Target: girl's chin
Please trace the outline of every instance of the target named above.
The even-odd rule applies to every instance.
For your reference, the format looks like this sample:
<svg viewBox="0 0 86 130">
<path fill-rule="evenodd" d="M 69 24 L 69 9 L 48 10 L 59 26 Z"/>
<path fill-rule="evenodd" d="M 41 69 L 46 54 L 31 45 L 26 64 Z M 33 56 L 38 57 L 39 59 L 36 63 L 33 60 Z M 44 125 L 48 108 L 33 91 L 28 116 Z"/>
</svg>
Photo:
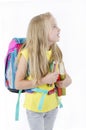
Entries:
<svg viewBox="0 0 86 130">
<path fill-rule="evenodd" d="M 61 40 L 60 39 L 60 37 L 58 37 L 57 41 Z"/>
</svg>

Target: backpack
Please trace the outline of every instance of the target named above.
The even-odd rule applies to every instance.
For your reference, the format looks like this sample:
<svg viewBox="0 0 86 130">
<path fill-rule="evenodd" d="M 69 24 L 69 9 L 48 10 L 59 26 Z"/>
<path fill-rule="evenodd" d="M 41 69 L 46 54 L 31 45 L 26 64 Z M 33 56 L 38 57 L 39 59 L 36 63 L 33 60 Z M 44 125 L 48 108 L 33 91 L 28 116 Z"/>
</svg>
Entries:
<svg viewBox="0 0 86 130">
<path fill-rule="evenodd" d="M 19 120 L 19 112 L 20 100 L 20 96 L 22 92 L 26 92 L 26 91 L 30 93 L 37 92 L 42 93 L 42 96 L 39 103 L 38 109 L 41 110 L 43 105 L 44 100 L 46 96 L 46 94 L 52 94 L 54 90 L 55 92 L 56 90 L 56 92 L 58 91 L 57 97 L 59 102 L 59 106 L 62 107 L 62 104 L 59 98 L 59 96 L 66 95 L 64 94 L 65 92 L 62 93 L 62 90 L 64 89 L 60 88 L 55 88 L 57 89 L 53 90 L 50 91 L 37 88 L 34 88 L 26 90 L 17 90 L 15 86 L 15 76 L 17 68 L 16 59 L 19 51 L 24 44 L 26 40 L 26 38 L 13 38 L 9 44 L 8 49 L 5 60 L 5 85 L 6 87 L 9 91 L 14 93 L 18 93 L 18 97 L 16 105 L 15 118 L 15 120 Z M 53 62 L 50 66 L 50 70 L 52 71 L 53 67 Z"/>
<path fill-rule="evenodd" d="M 15 118 L 15 120 L 19 120 L 19 112 L 20 100 L 20 96 L 23 91 L 24 93 L 24 90 L 17 90 L 15 86 L 15 76 L 17 68 L 16 61 L 17 56 L 20 49 L 25 42 L 26 40 L 26 38 L 13 38 L 9 44 L 8 49 L 5 60 L 5 85 L 7 89 L 11 92 L 16 93 L 18 93 L 18 97 L 16 105 Z"/>
<path fill-rule="evenodd" d="M 16 58 L 21 47 L 25 42 L 26 39 L 24 38 L 13 38 L 10 43 L 8 49 L 5 60 L 5 85 L 8 90 L 12 92 L 17 93 L 20 91 L 18 90 L 16 90 L 15 85 L 15 75 L 17 68 L 16 62 Z"/>
</svg>

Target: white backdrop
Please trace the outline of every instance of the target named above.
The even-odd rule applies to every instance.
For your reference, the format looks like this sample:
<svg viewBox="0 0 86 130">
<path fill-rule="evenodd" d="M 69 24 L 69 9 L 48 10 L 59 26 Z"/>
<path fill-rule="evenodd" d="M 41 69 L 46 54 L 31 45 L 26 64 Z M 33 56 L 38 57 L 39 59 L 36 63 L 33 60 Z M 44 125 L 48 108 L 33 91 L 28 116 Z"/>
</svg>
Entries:
<svg viewBox="0 0 86 130">
<path fill-rule="evenodd" d="M 61 29 L 61 33 L 59 45 L 63 52 L 66 69 L 72 79 L 72 83 L 67 89 L 67 96 L 62 98 L 63 105 L 63 109 L 59 109 L 59 112 L 55 123 L 54 130 L 85 130 L 86 128 L 86 100 L 85 102 L 86 96 L 86 82 L 85 84 L 86 78 L 86 61 L 85 57 L 86 53 L 86 45 L 85 47 L 86 41 L 85 35 L 86 33 L 86 4 L 85 0 L 52 0 L 44 0 L 46 1 L 38 0 L 27 0 L 29 1 L 21 0 L 8 0 L 10 1 L 2 0 L 4 1 L 0 1 L 0 65 L 0 117 L 0 130 L 29 130 L 29 128 L 26 116 L 25 110 L 23 107 L 24 96 L 23 93 L 21 97 L 20 112 L 20 119 L 17 123 L 14 119 L 15 111 L 15 107 L 17 98 L 17 94 L 10 93 L 5 87 L 4 82 L 4 60 L 10 40 L 14 37 L 25 37 L 26 35 L 27 27 L 30 19 L 34 16 L 40 13 L 43 13 L 49 11 L 55 16 L 58 22 L 58 25 Z"/>
</svg>

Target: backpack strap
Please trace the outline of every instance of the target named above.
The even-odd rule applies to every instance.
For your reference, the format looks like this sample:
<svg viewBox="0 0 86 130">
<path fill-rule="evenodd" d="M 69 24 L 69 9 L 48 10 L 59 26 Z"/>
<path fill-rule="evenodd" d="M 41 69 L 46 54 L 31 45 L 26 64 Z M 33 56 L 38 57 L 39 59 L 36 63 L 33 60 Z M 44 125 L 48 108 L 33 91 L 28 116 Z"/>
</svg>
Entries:
<svg viewBox="0 0 86 130">
<path fill-rule="evenodd" d="M 39 103 L 38 110 L 42 110 L 43 105 L 44 101 L 45 98 L 48 93 L 48 90 L 44 90 L 39 88 L 34 88 L 30 90 L 33 90 L 31 91 L 42 93 L 42 96 Z"/>
<path fill-rule="evenodd" d="M 57 92 L 57 96 L 58 106 L 59 108 L 63 108 L 63 103 L 62 105 L 61 99 L 58 95 L 58 94 Z"/>
<path fill-rule="evenodd" d="M 16 105 L 15 118 L 16 122 L 17 121 L 19 120 L 19 116 L 20 104 L 20 96 L 22 92 L 22 90 L 19 90 L 18 97 Z"/>
</svg>

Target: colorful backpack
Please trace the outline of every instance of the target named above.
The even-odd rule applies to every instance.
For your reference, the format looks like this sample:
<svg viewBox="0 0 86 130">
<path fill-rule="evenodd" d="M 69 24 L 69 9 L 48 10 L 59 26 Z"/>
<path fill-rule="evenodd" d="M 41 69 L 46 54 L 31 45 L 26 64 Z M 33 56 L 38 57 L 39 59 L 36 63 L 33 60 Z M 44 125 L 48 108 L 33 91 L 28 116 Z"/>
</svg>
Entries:
<svg viewBox="0 0 86 130">
<path fill-rule="evenodd" d="M 22 44 L 23 46 L 26 40 L 26 38 L 13 38 L 10 43 L 8 49 L 7 54 L 5 60 L 5 85 L 8 90 L 15 93 L 18 93 L 18 98 L 16 106 L 15 119 L 15 120 L 19 120 L 19 112 L 20 100 L 20 96 L 22 92 L 26 92 L 26 91 L 30 93 L 37 92 L 42 93 L 42 96 L 39 103 L 38 109 L 41 110 L 42 110 L 44 100 L 46 96 L 46 94 L 50 94 L 49 95 L 56 91 L 57 93 L 57 97 L 59 101 L 59 106 L 62 107 L 61 100 L 60 102 L 59 96 L 66 95 L 63 93 L 66 93 L 61 90 L 65 90 L 64 91 L 67 89 L 57 88 L 57 87 L 53 90 L 50 91 L 37 88 L 34 88 L 26 90 L 17 90 L 15 86 L 15 76 L 17 68 L 16 59 L 19 51 L 22 46 Z M 50 70 L 52 71 L 54 67 L 53 65 L 53 61 L 50 66 Z"/>
<path fill-rule="evenodd" d="M 15 116 L 15 120 L 18 120 L 19 118 L 19 112 L 20 98 L 21 93 L 25 91 L 26 90 L 17 90 L 15 86 L 15 76 L 17 68 L 16 59 L 19 51 L 22 46 L 23 45 L 24 45 L 26 38 L 13 38 L 9 44 L 8 49 L 5 60 L 5 85 L 7 89 L 11 92 L 15 93 L 19 93 L 18 96 L 18 98 L 16 106 Z"/>
<path fill-rule="evenodd" d="M 25 42 L 25 38 L 13 38 L 10 43 L 9 45 L 7 54 L 5 60 L 5 85 L 9 91 L 17 93 L 20 91 L 18 90 L 16 90 L 15 85 L 15 75 L 17 67 L 16 62 L 16 58 L 18 54 L 19 50 L 21 47 Z"/>
</svg>

